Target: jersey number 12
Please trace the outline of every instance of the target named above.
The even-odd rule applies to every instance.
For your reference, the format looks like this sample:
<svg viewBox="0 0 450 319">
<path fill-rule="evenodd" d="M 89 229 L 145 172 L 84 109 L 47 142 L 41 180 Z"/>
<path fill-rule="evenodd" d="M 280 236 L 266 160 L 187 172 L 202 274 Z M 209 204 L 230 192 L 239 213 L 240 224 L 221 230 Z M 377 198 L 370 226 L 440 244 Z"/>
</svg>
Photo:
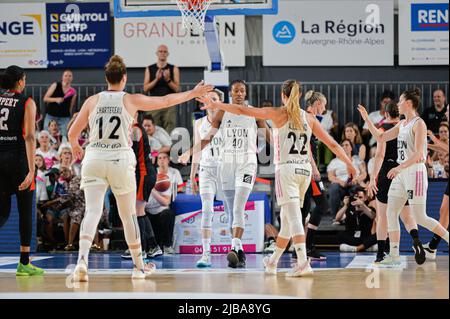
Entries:
<svg viewBox="0 0 450 319">
<path fill-rule="evenodd" d="M 111 123 L 115 122 L 115 126 L 111 132 L 108 138 L 108 139 L 112 139 L 116 140 L 120 138 L 118 134 L 117 136 L 116 133 L 119 128 L 121 124 L 121 120 L 120 118 L 116 116 L 112 116 L 109 121 L 109 123 Z M 99 139 L 102 139 L 103 137 L 103 132 L 104 128 L 103 117 L 99 117 L 96 121 L 99 127 Z"/>
</svg>

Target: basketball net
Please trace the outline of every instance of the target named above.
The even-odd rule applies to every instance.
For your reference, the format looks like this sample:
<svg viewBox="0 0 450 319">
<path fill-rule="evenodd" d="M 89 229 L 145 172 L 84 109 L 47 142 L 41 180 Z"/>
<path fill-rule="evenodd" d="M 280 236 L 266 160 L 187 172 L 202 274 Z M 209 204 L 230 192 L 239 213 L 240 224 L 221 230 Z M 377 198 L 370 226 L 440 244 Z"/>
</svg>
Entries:
<svg viewBox="0 0 450 319">
<path fill-rule="evenodd" d="M 176 0 L 179 8 L 182 14 L 183 27 L 187 29 L 193 30 L 199 32 L 203 32 L 205 29 L 205 21 L 206 13 L 210 5 L 214 0 Z"/>
</svg>

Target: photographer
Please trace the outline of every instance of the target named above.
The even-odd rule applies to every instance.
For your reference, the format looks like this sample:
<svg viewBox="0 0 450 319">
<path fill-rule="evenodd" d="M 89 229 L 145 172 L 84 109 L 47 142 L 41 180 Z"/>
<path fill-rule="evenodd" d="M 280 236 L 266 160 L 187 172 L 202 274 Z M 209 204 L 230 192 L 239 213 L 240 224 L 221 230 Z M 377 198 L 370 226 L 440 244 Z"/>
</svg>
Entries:
<svg viewBox="0 0 450 319">
<path fill-rule="evenodd" d="M 354 252 L 373 251 L 371 247 L 377 244 L 374 221 L 376 216 L 376 209 L 369 203 L 366 192 L 363 188 L 356 188 L 350 195 L 344 198 L 344 206 L 339 211 L 336 216 L 336 221 L 345 221 L 345 231 L 338 233 L 339 242 L 341 243 L 340 250 L 346 252 Z"/>
</svg>

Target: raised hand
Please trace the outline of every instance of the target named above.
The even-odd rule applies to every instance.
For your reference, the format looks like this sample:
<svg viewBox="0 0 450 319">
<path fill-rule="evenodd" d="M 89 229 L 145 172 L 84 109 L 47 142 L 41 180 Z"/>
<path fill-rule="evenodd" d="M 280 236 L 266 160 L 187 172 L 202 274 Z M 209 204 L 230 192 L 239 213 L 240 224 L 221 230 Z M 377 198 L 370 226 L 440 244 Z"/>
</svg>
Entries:
<svg viewBox="0 0 450 319">
<path fill-rule="evenodd" d="M 203 104 L 203 107 L 201 107 L 201 110 L 213 109 L 214 107 L 214 101 L 207 95 L 203 95 L 205 96 L 199 97 L 196 100 L 202 104 Z"/>
<path fill-rule="evenodd" d="M 192 91 L 194 98 L 202 97 L 203 96 L 214 89 L 214 86 L 210 85 L 205 85 L 203 80 L 197 84 Z"/>
<path fill-rule="evenodd" d="M 359 104 L 358 103 L 358 108 L 357 108 L 362 117 L 364 121 L 367 121 L 369 119 L 369 115 L 366 109 L 363 105 Z"/>
<path fill-rule="evenodd" d="M 188 161 L 189 163 L 190 157 L 190 150 L 188 150 L 188 151 L 184 153 L 180 156 L 178 157 L 178 161 L 180 164 L 187 165 Z"/>
</svg>

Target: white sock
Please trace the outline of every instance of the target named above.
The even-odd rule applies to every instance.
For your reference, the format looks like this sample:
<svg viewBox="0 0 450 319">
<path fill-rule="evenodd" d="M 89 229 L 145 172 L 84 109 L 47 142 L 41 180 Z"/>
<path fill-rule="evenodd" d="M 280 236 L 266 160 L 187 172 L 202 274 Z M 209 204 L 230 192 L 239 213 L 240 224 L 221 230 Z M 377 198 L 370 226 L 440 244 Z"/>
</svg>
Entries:
<svg viewBox="0 0 450 319">
<path fill-rule="evenodd" d="M 82 259 L 88 266 L 88 257 L 89 253 L 92 243 L 91 241 L 84 239 L 83 239 L 79 241 L 79 252 L 78 262 L 79 264 Z"/>
<path fill-rule="evenodd" d="M 300 243 L 302 244 L 294 244 L 294 246 L 297 256 L 297 260 L 298 264 L 302 264 L 306 262 L 307 260 L 306 248 L 306 244 L 304 243 Z"/>
<path fill-rule="evenodd" d="M 285 250 L 285 249 L 280 248 L 277 246 L 275 250 L 271 256 L 270 259 L 271 262 L 278 264 L 278 262 Z"/>
<path fill-rule="evenodd" d="M 447 243 L 448 245 L 449 241 L 449 233 L 447 230 L 446 234 L 441 238 L 444 239 Z"/>
<path fill-rule="evenodd" d="M 390 255 L 393 257 L 399 257 L 399 243 L 397 242 L 391 242 L 390 245 Z"/>
<path fill-rule="evenodd" d="M 209 238 L 203 238 L 202 240 L 203 254 L 210 253 L 210 247 L 211 239 Z"/>
<path fill-rule="evenodd" d="M 236 251 L 243 250 L 241 239 L 237 238 L 233 238 L 232 241 L 232 249 Z"/>
</svg>

